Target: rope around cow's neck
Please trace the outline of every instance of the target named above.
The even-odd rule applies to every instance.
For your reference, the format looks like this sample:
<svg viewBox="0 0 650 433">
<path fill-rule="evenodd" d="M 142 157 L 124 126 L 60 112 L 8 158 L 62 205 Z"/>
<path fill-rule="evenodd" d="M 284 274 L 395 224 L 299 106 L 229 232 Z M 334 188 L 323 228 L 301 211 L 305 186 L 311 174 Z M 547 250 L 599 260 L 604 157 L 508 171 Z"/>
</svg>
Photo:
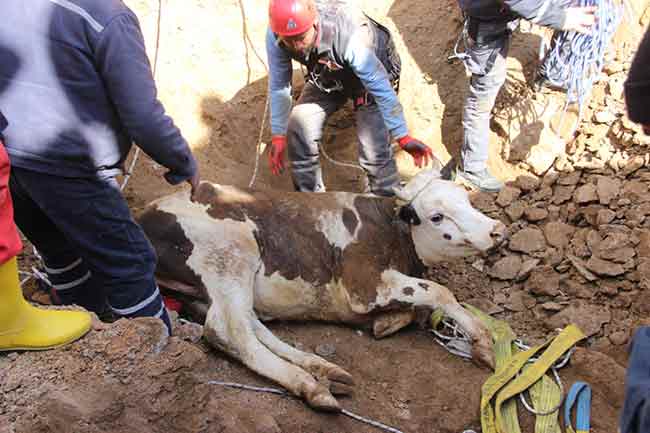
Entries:
<svg viewBox="0 0 650 433">
<path fill-rule="evenodd" d="M 270 393 L 287 397 L 294 397 L 287 392 L 281 389 L 265 387 L 258 387 L 237 383 L 212 380 L 207 382 L 208 385 L 217 385 L 231 388 L 240 389 L 257 392 L 261 392 Z M 341 413 L 353 419 L 378 428 L 391 433 L 403 433 L 402 431 L 389 426 L 377 421 L 372 420 L 353 413 L 342 408 Z"/>
</svg>

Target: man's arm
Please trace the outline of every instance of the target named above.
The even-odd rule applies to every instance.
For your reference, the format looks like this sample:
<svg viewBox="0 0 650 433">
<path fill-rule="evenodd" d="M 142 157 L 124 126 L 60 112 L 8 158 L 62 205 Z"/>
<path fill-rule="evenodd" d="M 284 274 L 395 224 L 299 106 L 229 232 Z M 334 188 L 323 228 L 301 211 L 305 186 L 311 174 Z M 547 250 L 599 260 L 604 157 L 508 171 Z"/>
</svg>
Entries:
<svg viewBox="0 0 650 433">
<path fill-rule="evenodd" d="M 164 178 L 173 185 L 194 177 L 197 173 L 197 165 L 187 143 L 157 97 L 157 92 L 139 24 L 135 14 L 125 13 L 114 18 L 103 30 L 96 44 L 95 55 L 98 68 L 125 129 L 133 141 L 158 163 L 169 169 Z"/>
<path fill-rule="evenodd" d="M 277 45 L 277 41 L 273 33 L 268 28 L 266 38 L 266 48 L 269 65 L 269 87 L 271 119 L 271 129 L 273 135 L 286 135 L 289 117 L 292 105 L 291 90 L 292 70 L 291 59 L 287 53 Z"/>
<path fill-rule="evenodd" d="M 409 133 L 401 104 L 390 82 L 388 74 L 382 63 L 375 54 L 368 28 L 363 26 L 352 35 L 343 55 L 343 60 L 350 66 L 365 88 L 375 99 L 388 129 L 394 139 L 402 138 Z"/>
</svg>

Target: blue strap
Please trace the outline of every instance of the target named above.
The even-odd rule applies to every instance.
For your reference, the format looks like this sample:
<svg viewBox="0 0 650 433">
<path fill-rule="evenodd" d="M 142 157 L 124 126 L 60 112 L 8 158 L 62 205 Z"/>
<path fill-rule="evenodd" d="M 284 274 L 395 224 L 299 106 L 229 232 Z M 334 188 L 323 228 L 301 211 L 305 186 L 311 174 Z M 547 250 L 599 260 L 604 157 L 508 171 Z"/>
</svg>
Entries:
<svg viewBox="0 0 650 433">
<path fill-rule="evenodd" d="M 577 433 L 589 433 L 590 425 L 591 388 L 587 383 L 579 381 L 574 383 L 570 389 L 565 404 L 564 419 L 566 431 L 575 431 Z M 576 416 L 576 429 L 573 430 L 571 426 L 571 415 L 572 409 L 577 401 Z"/>
</svg>

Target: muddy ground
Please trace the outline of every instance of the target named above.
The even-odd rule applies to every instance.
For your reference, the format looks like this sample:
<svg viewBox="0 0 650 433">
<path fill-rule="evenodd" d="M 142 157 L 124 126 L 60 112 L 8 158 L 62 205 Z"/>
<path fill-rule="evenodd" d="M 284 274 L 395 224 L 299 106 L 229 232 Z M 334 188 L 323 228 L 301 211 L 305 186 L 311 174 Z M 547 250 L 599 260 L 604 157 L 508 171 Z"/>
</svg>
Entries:
<svg viewBox="0 0 650 433">
<path fill-rule="evenodd" d="M 581 379 L 593 385 L 592 432 L 614 433 L 623 397 L 626 349 L 632 330 L 647 317 L 650 306 L 650 175 L 647 139 L 626 119 L 620 87 L 646 19 L 645 1 L 634 2 L 634 18 L 624 24 L 575 138 L 562 145 L 562 154 L 546 158 L 554 146 L 546 147 L 553 109 L 562 103 L 562 96 L 551 92 L 532 96 L 526 85 L 534 70 L 543 30 L 525 25 L 515 34 L 509 62 L 509 78 L 495 109 L 489 167 L 510 185 L 499 195 L 477 194 L 472 197 L 476 207 L 508 224 L 513 235 L 507 248 L 486 260 L 470 259 L 431 268 L 430 278 L 449 287 L 461 301 L 470 302 L 508 322 L 522 339 L 535 344 L 572 321 L 589 335 L 561 374 L 565 385 Z M 48 352 L 0 355 L 0 432 L 281 432 L 366 433 L 381 431 L 340 415 L 316 413 L 295 399 L 209 385 L 210 379 L 262 386 L 274 386 L 201 341 L 197 327 L 176 321 L 176 336 L 166 339 L 156 321 L 137 320 L 97 326 L 86 338 L 63 349 Z M 196 152 L 204 179 L 246 187 L 252 179 L 265 103 L 266 74 L 264 44 L 266 0 L 173 1 L 128 0 L 141 19 L 161 97 Z M 413 326 L 378 342 L 366 332 L 333 325 L 275 323 L 270 328 L 284 340 L 301 349 L 318 352 L 352 373 L 357 383 L 355 394 L 340 401 L 346 409 L 408 432 L 460 433 L 469 427 L 479 431 L 480 386 L 491 372 L 450 354 L 434 343 L 429 332 Z M 358 3 L 395 32 L 404 66 L 400 95 L 413 134 L 429 143 L 443 162 L 458 151 L 461 138 L 461 111 L 466 79 L 462 65 L 446 63 L 461 25 L 455 1 L 365 0 Z M 161 167 L 141 155 L 125 193 L 135 212 L 149 201 L 178 188 L 164 184 Z M 324 150 L 338 161 L 353 161 L 357 158 L 352 114 L 347 108 L 330 120 Z M 358 170 L 324 161 L 325 181 L 331 190 L 361 191 L 364 184 Z M 262 154 L 254 187 L 291 190 L 289 176 L 272 177 Z M 405 180 L 416 171 L 409 157 L 396 155 Z M 28 284 L 25 294 L 33 300 L 47 303 L 45 294 Z M 34 262 L 28 247 L 20 261 L 24 270 Z M 157 14 L 161 4 L 160 43 L 156 51 Z M 532 431 L 531 417 L 521 414 L 526 431 Z M 293 77 L 297 90 L 302 84 L 298 69 Z M 262 132 L 262 142 L 269 141 L 268 127 Z M 543 152 L 530 150 L 539 141 Z"/>
</svg>

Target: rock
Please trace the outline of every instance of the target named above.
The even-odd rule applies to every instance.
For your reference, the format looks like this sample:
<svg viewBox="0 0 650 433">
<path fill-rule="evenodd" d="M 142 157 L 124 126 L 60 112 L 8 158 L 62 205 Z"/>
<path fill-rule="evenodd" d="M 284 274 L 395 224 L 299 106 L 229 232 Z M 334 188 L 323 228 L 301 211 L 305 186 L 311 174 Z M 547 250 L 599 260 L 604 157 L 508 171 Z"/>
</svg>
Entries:
<svg viewBox="0 0 650 433">
<path fill-rule="evenodd" d="M 619 232 L 609 232 L 604 240 L 600 243 L 599 248 L 603 250 L 616 250 L 631 246 L 629 235 L 625 233 Z"/>
<path fill-rule="evenodd" d="M 593 256 L 587 261 L 585 266 L 589 270 L 598 275 L 605 276 L 611 276 L 613 277 L 621 275 L 625 273 L 625 269 L 622 265 L 603 260 L 597 257 Z"/>
<path fill-rule="evenodd" d="M 559 185 L 568 186 L 574 186 L 578 184 L 582 175 L 581 171 L 574 171 L 566 175 L 560 176 L 556 183 Z"/>
<path fill-rule="evenodd" d="M 504 257 L 497 261 L 488 272 L 491 277 L 496 278 L 502 280 L 511 280 L 517 277 L 522 267 L 522 260 L 519 256 L 515 255 L 510 255 L 505 257 Z"/>
<path fill-rule="evenodd" d="M 650 258 L 650 230 L 644 229 L 638 233 L 639 242 L 636 246 L 637 253 L 639 257 Z"/>
<path fill-rule="evenodd" d="M 549 211 L 544 208 L 537 205 L 528 207 L 525 211 L 524 215 L 527 220 L 531 222 L 537 222 L 542 220 L 548 217 Z"/>
<path fill-rule="evenodd" d="M 599 292 L 609 297 L 617 296 L 618 291 L 619 281 L 612 279 L 604 279 L 599 281 L 598 282 Z"/>
<path fill-rule="evenodd" d="M 539 189 L 532 193 L 531 198 L 534 201 L 544 201 L 548 199 L 553 196 L 553 191 L 552 187 L 548 186 L 543 186 Z"/>
<path fill-rule="evenodd" d="M 625 167 L 621 170 L 621 174 L 626 177 L 633 173 L 645 165 L 645 160 L 643 156 L 635 156 L 626 162 Z"/>
<path fill-rule="evenodd" d="M 592 255 L 597 253 L 599 249 L 599 246 L 602 240 L 600 235 L 598 231 L 594 230 L 590 230 L 587 234 L 586 238 L 586 242 L 589 249 Z"/>
<path fill-rule="evenodd" d="M 520 196 L 521 192 L 518 188 L 511 187 L 506 185 L 498 194 L 496 201 L 497 204 L 502 207 L 505 207 L 509 205 Z"/>
<path fill-rule="evenodd" d="M 488 214 L 499 211 L 499 208 L 495 202 L 493 194 L 481 192 L 478 192 L 470 195 L 470 200 L 473 207 L 482 212 Z"/>
<path fill-rule="evenodd" d="M 608 125 L 613 123 L 617 118 L 613 113 L 607 110 L 602 110 L 604 111 L 600 111 L 596 112 L 593 118 L 594 122 L 602 124 L 606 124 Z"/>
<path fill-rule="evenodd" d="M 576 203 L 581 204 L 585 204 L 598 201 L 599 199 L 597 194 L 597 190 L 596 186 L 591 183 L 588 183 L 576 189 L 574 195 L 574 199 Z"/>
<path fill-rule="evenodd" d="M 561 185 L 556 185 L 553 189 L 553 195 L 552 202 L 557 205 L 561 204 L 570 200 L 576 187 L 573 185 L 569 185 L 565 186 Z"/>
<path fill-rule="evenodd" d="M 603 325 L 611 322 L 611 312 L 606 308 L 588 304 L 580 304 L 582 305 L 570 306 L 554 315 L 546 321 L 545 325 L 548 329 L 552 330 L 565 327 L 570 324 L 574 324 L 578 326 L 588 338 L 600 332 Z"/>
<path fill-rule="evenodd" d="M 517 281 L 522 281 L 529 277 L 531 273 L 539 264 L 541 260 L 534 258 L 523 261 L 521 268 L 517 277 Z"/>
<path fill-rule="evenodd" d="M 546 266 L 542 268 L 534 270 L 526 282 L 524 288 L 528 291 L 536 295 L 543 296 L 557 296 L 559 293 L 560 275 L 550 266 Z"/>
<path fill-rule="evenodd" d="M 520 200 L 516 200 L 508 206 L 505 210 L 505 212 L 512 222 L 518 221 L 523 216 L 525 209 L 525 203 Z"/>
<path fill-rule="evenodd" d="M 578 281 L 569 279 L 562 281 L 562 292 L 566 294 L 569 297 L 584 299 L 591 299 L 594 293 L 594 291 L 590 289 L 590 285 L 585 285 Z"/>
<path fill-rule="evenodd" d="M 608 224 L 613 221 L 616 217 L 616 212 L 613 211 L 609 209 L 602 209 L 598 211 L 597 218 L 597 225 L 600 226 L 606 224 Z"/>
<path fill-rule="evenodd" d="M 634 179 L 625 183 L 622 189 L 622 196 L 627 199 L 631 202 L 637 204 L 645 203 L 650 201 L 650 192 L 647 184 L 643 182 Z"/>
<path fill-rule="evenodd" d="M 541 308 L 547 311 L 553 311 L 555 312 L 560 311 L 565 307 L 560 304 L 555 302 L 548 302 L 541 304 Z"/>
<path fill-rule="evenodd" d="M 616 331 L 611 333 L 607 336 L 612 344 L 617 346 L 621 346 L 627 343 L 629 339 L 629 335 L 627 331 Z"/>
<path fill-rule="evenodd" d="M 539 178 L 531 176 L 521 175 L 515 179 L 515 185 L 522 191 L 526 193 L 536 190 L 540 186 L 541 182 Z"/>
<path fill-rule="evenodd" d="M 564 249 L 569 243 L 571 238 L 575 231 L 573 226 L 560 222 L 551 222 L 546 224 L 543 229 L 546 240 L 550 246 L 560 249 Z"/>
<path fill-rule="evenodd" d="M 315 351 L 316 354 L 323 357 L 330 357 L 335 355 L 336 353 L 336 347 L 332 344 L 327 343 L 323 343 L 316 346 Z"/>
<path fill-rule="evenodd" d="M 543 250 L 546 246 L 544 235 L 540 230 L 532 228 L 525 228 L 514 234 L 509 242 L 509 247 L 512 251 L 516 251 L 526 253 Z"/>
<path fill-rule="evenodd" d="M 595 281 L 599 278 L 595 275 L 587 268 L 586 263 L 574 255 L 568 254 L 567 257 L 571 262 L 581 276 L 582 275 L 587 281 Z"/>
</svg>

